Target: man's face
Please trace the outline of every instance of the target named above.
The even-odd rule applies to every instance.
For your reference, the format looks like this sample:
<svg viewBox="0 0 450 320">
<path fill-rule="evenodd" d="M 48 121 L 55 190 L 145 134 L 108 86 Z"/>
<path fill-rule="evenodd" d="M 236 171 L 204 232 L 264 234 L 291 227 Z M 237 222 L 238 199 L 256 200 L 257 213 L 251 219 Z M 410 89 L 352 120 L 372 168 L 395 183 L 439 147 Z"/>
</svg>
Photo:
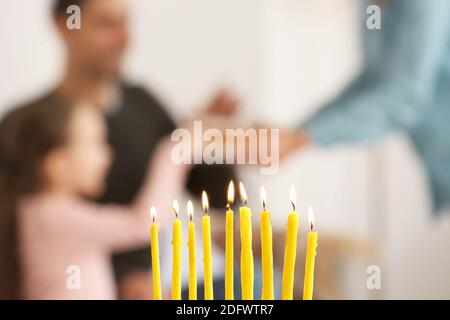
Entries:
<svg viewBox="0 0 450 320">
<path fill-rule="evenodd" d="M 83 2 L 81 9 L 81 30 L 69 30 L 65 27 L 65 23 L 60 23 L 60 29 L 67 45 L 69 55 L 72 60 L 76 62 L 77 66 L 84 69 L 88 72 L 92 72 L 102 76 L 107 76 L 116 75 L 119 71 L 122 59 L 129 40 L 128 17 L 129 2 L 126 0 L 87 0 Z"/>
</svg>

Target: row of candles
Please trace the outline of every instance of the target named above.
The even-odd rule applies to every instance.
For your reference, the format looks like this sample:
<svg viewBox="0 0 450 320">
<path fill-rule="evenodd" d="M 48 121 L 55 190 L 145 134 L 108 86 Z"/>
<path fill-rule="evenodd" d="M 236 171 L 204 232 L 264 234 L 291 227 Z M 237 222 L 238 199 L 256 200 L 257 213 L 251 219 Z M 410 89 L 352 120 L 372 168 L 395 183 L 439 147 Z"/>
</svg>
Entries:
<svg viewBox="0 0 450 320">
<path fill-rule="evenodd" d="M 247 196 L 244 186 L 240 182 L 239 187 L 242 204 L 240 208 L 240 233 L 241 245 L 240 268 L 242 296 L 242 300 L 254 300 L 254 266 L 252 248 L 252 214 L 250 209 L 247 205 Z M 294 273 L 297 249 L 297 241 L 299 218 L 295 205 L 296 199 L 295 188 L 291 186 L 289 198 L 293 209 L 288 216 L 282 278 L 282 288 L 281 299 L 288 300 L 293 300 L 294 278 Z M 261 192 L 262 210 L 260 214 L 261 255 L 262 267 L 262 300 L 274 300 L 272 232 L 271 214 L 266 207 L 266 193 L 263 186 Z M 226 217 L 225 266 L 225 300 L 234 300 L 234 213 L 231 207 L 234 201 L 234 185 L 231 180 L 228 188 Z M 204 278 L 204 300 L 214 300 L 213 285 L 211 235 L 211 224 L 208 212 L 209 206 L 206 191 L 202 192 L 202 205 L 204 212 L 202 219 L 202 227 Z M 173 224 L 172 243 L 172 299 L 177 301 L 181 299 L 182 227 L 179 217 L 179 205 L 175 199 L 173 206 L 175 217 Z M 310 227 L 308 234 L 304 280 L 303 300 L 311 300 L 313 296 L 314 270 L 318 233 L 314 228 L 314 219 L 311 206 L 308 211 Z M 190 300 L 197 300 L 197 279 L 195 233 L 195 224 L 193 220 L 194 211 L 192 202 L 188 200 L 187 209 L 189 217 L 188 231 L 189 271 L 188 291 Z M 151 245 L 153 280 L 153 299 L 158 300 L 162 299 L 159 255 L 158 231 L 159 227 L 156 221 L 156 209 L 151 207 Z"/>
</svg>

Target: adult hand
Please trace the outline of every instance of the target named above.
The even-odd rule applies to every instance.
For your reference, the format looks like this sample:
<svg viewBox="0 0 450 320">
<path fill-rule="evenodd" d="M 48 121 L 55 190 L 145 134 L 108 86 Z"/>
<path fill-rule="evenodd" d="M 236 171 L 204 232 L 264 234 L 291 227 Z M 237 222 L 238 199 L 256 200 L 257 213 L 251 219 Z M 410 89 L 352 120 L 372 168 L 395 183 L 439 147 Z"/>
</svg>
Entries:
<svg viewBox="0 0 450 320">
<path fill-rule="evenodd" d="M 280 160 L 282 160 L 286 158 L 293 153 L 300 150 L 306 146 L 311 142 L 311 138 L 306 131 L 299 129 L 281 129 L 280 132 L 279 148 L 279 152 Z"/>
<path fill-rule="evenodd" d="M 230 90 L 226 89 L 219 89 L 207 105 L 205 111 L 208 114 L 228 117 L 233 115 L 239 110 L 240 106 L 240 101 Z"/>
<path fill-rule="evenodd" d="M 311 138 L 306 131 L 300 129 L 282 128 L 278 128 L 271 125 L 259 123 L 254 125 L 257 130 L 262 129 L 266 129 L 270 131 L 272 129 L 279 129 L 279 137 L 278 146 L 280 161 L 284 160 L 293 153 L 300 150 L 311 142 Z"/>
</svg>

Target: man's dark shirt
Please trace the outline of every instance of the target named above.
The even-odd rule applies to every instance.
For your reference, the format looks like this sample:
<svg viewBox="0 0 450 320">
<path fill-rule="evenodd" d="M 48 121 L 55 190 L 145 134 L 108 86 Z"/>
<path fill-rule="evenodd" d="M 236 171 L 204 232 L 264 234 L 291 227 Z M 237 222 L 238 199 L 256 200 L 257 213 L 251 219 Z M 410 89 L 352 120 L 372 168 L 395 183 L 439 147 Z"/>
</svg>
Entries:
<svg viewBox="0 0 450 320">
<path fill-rule="evenodd" d="M 107 115 L 109 131 L 109 141 L 115 153 L 115 158 L 108 177 L 106 191 L 101 201 L 125 204 L 132 202 L 143 182 L 148 165 L 157 144 L 163 137 L 170 134 L 176 127 L 163 106 L 153 95 L 141 88 L 124 85 L 122 89 L 122 94 L 116 110 Z M 218 207 L 224 207 L 226 203 L 226 190 L 228 183 L 233 177 L 233 171 L 228 166 L 197 166 L 192 172 L 188 180 L 188 190 L 199 197 L 202 190 L 208 190 L 211 205 Z M 116 274 L 119 277 L 135 269 L 150 268 L 150 253 L 148 247 L 116 255 L 112 256 Z"/>
</svg>

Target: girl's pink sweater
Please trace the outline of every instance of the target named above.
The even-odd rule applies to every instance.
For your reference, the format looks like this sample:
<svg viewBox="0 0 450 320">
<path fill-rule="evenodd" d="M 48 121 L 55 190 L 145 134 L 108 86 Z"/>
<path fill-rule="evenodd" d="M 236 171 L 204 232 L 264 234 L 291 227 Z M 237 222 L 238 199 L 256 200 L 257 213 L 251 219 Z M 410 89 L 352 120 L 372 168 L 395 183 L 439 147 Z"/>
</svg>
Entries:
<svg viewBox="0 0 450 320">
<path fill-rule="evenodd" d="M 170 158 L 171 150 L 170 140 L 166 139 L 157 149 L 144 184 L 134 203 L 129 207 L 113 205 L 98 205 L 73 196 L 39 195 L 26 197 L 20 201 L 18 212 L 19 239 L 23 292 L 25 299 L 116 299 L 116 291 L 110 259 L 112 252 L 140 246 L 149 241 L 149 227 L 150 223 L 149 208 L 153 205 L 161 212 L 170 212 L 171 202 L 183 188 L 188 169 L 185 165 L 174 165 Z M 158 223 L 164 223 L 164 218 L 168 214 L 161 214 L 158 218 Z"/>
</svg>

